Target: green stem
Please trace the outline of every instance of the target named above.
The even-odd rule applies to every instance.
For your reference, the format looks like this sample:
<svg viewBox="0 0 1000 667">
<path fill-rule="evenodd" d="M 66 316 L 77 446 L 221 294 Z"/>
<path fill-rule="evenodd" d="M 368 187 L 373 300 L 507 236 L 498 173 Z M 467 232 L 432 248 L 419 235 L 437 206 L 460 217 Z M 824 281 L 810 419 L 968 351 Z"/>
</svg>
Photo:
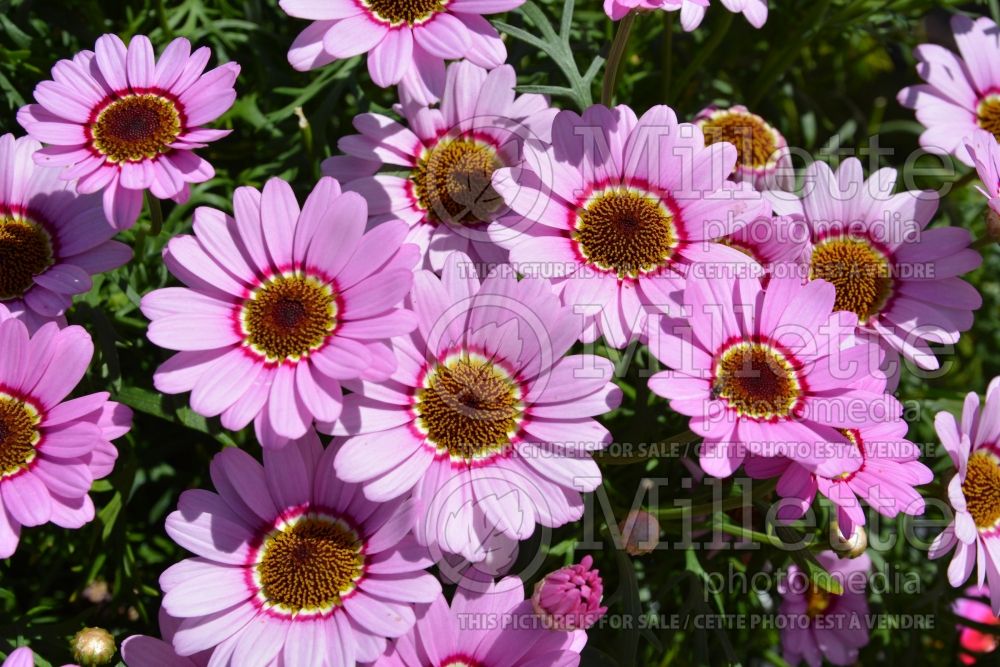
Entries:
<svg viewBox="0 0 1000 667">
<path fill-rule="evenodd" d="M 163 226 L 163 216 L 160 202 L 157 198 L 147 191 L 146 195 L 146 199 L 151 221 L 149 234 L 154 237 L 159 235 Z"/>
<path fill-rule="evenodd" d="M 601 104 L 611 107 L 630 33 L 637 14 L 631 10 L 619 23 L 605 67 L 605 71 L 602 89 Z"/>
<path fill-rule="evenodd" d="M 972 249 L 977 250 L 982 250 L 997 244 L 997 240 L 989 236 L 989 234 L 986 235 L 976 240 L 971 246 Z"/>
<path fill-rule="evenodd" d="M 670 97 L 672 101 L 677 99 L 694 76 L 704 74 L 703 65 L 724 41 L 733 22 L 734 13 L 724 12 L 721 21 L 721 25 L 713 29 L 708 39 L 697 49 L 696 54 L 677 81 L 675 89 L 675 94 Z"/>
<path fill-rule="evenodd" d="M 774 489 L 776 484 L 775 479 L 756 483 L 749 499 L 742 492 L 737 496 L 733 496 L 719 500 L 715 500 L 688 507 L 676 507 L 658 510 L 656 513 L 659 519 L 679 519 L 689 516 L 698 516 L 711 515 L 717 512 L 744 507 L 754 500 L 758 500 L 771 493 Z"/>
</svg>

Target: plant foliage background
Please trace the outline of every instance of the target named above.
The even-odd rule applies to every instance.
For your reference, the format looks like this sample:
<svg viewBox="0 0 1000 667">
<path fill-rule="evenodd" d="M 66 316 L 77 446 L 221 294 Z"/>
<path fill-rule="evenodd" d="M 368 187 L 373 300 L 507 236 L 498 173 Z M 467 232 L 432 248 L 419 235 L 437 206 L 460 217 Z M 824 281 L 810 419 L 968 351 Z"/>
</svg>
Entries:
<svg viewBox="0 0 1000 667">
<path fill-rule="evenodd" d="M 231 211 L 231 192 L 240 185 L 262 186 L 267 177 L 282 176 L 304 196 L 318 178 L 320 161 L 335 152 L 337 137 L 351 133 L 351 117 L 371 109 L 388 113 L 396 92 L 374 87 L 359 57 L 309 73 L 297 73 L 286 63 L 286 50 L 305 23 L 285 16 L 273 1 L 251 0 L 82 0 L 47 2 L 0 0 L 0 133 L 23 134 L 14 116 L 55 62 L 92 45 L 101 33 L 148 34 L 159 50 L 176 35 L 212 47 L 217 58 L 241 63 L 237 103 L 219 124 L 236 132 L 200 152 L 218 169 L 216 179 L 195 188 L 189 204 L 165 202 L 163 230 L 155 234 L 146 215 L 122 238 L 136 250 L 133 263 L 99 278 L 68 318 L 91 331 L 99 350 L 81 393 L 105 390 L 137 411 L 134 428 L 119 444 L 120 456 L 114 475 L 96 484 L 97 521 L 75 532 L 49 525 L 26 531 L 16 555 L 0 565 L 0 655 L 23 641 L 56 665 L 71 661 L 67 640 L 85 624 L 107 627 L 119 641 L 133 633 L 157 634 L 158 574 L 185 554 L 166 537 L 162 523 L 183 489 L 208 486 L 208 464 L 215 451 L 235 444 L 259 454 L 251 432 L 231 434 L 187 409 L 187 397 L 160 396 L 152 387 L 152 373 L 166 355 L 145 340 L 145 321 L 137 308 L 140 296 L 169 282 L 159 251 L 170 236 L 189 231 L 193 209 L 204 204 Z M 870 136 L 895 152 L 868 165 L 903 167 L 916 149 L 920 125 L 894 100 L 898 90 L 917 81 L 911 50 L 918 42 L 950 40 L 947 18 L 955 10 L 1000 18 L 997 0 L 772 0 L 770 20 L 759 32 L 722 8 L 710 11 L 705 24 L 693 34 L 682 33 L 673 13 L 656 12 L 638 17 L 624 58 L 615 100 L 641 111 L 664 102 L 689 119 L 709 103 L 744 103 L 781 130 L 792 144 L 833 163 L 840 149 L 867 157 Z M 604 64 L 614 29 L 597 0 L 536 0 L 499 20 L 522 89 L 551 94 L 558 105 L 571 109 L 600 99 Z M 767 613 L 767 597 L 738 592 L 704 595 L 707 573 L 752 572 L 789 563 L 788 554 L 765 546 L 753 551 L 662 551 L 634 560 L 610 548 L 592 554 L 603 573 L 612 613 L 678 615 Z M 985 296 L 973 330 L 964 336 L 939 378 L 905 377 L 898 393 L 906 402 L 913 442 L 934 443 L 933 414 L 940 409 L 957 410 L 963 395 L 1000 373 L 1000 249 L 985 243 L 985 263 L 969 278 Z M 861 662 L 953 665 L 957 640 L 949 605 L 956 594 L 943 576 L 947 561 L 928 562 L 926 553 L 900 541 L 885 557 L 891 572 L 919 579 L 919 591 L 875 595 L 872 609 L 884 614 L 932 614 L 934 628 L 919 630 L 875 630 Z M 779 665 L 777 629 L 700 630 L 691 628 L 594 628 L 584 658 L 584 665 L 678 665 L 770 662 Z M 618 442 L 666 439 L 686 427 L 645 385 L 649 356 L 599 349 L 621 365 L 626 402 L 606 419 Z M 711 499 L 710 487 L 681 490 L 679 461 L 665 457 L 630 461 L 603 459 L 606 492 L 618 520 L 623 519 L 644 476 L 671 478 L 662 503 L 694 494 L 694 504 Z M 915 161 L 918 185 L 935 189 L 954 181 L 938 216 L 983 237 L 985 200 L 972 189 L 965 166 L 927 155 Z M 579 524 L 555 531 L 542 572 L 571 561 Z M 907 519 L 880 522 L 885 535 L 901 532 Z M 924 489 L 927 495 L 944 497 L 945 477 Z M 677 539 L 681 524 L 664 521 L 665 539 Z M 945 456 L 927 462 L 944 476 L 950 465 Z M 815 550 L 828 548 L 825 527 L 819 527 Z M 611 539 L 598 506 L 598 537 Z M 522 544 L 522 559 L 540 545 Z M 937 532 L 916 530 L 927 542 Z M 875 554 L 877 569 L 887 565 Z"/>
</svg>

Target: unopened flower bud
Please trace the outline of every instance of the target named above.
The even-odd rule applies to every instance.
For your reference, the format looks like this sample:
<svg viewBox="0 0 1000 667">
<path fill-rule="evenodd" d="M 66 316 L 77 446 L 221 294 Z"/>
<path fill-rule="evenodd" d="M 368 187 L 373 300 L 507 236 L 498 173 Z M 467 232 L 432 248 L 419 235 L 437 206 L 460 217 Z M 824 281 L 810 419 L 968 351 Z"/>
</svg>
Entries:
<svg viewBox="0 0 1000 667">
<path fill-rule="evenodd" d="M 865 553 L 868 545 L 867 533 L 864 527 L 860 525 L 855 525 L 852 535 L 848 538 L 843 535 L 838 523 L 834 520 L 831 525 L 831 537 L 830 542 L 833 549 L 842 558 L 856 558 Z"/>
<path fill-rule="evenodd" d="M 85 627 L 75 634 L 71 642 L 71 647 L 74 658 L 81 667 L 98 667 L 109 664 L 116 653 L 116 645 L 113 637 L 106 629 L 95 627 Z"/>
<path fill-rule="evenodd" d="M 1000 201 L 996 200 L 991 200 L 990 205 L 986 212 L 986 224 L 987 234 L 989 238 L 1000 243 L 1000 212 L 996 209 L 1000 207 Z"/>
<path fill-rule="evenodd" d="M 554 630 L 570 631 L 589 628 L 607 612 L 607 608 L 599 606 L 603 595 L 603 582 L 597 569 L 592 569 L 593 559 L 588 555 L 583 558 L 580 563 L 557 570 L 547 575 L 536 585 L 531 599 L 534 611 L 540 616 L 547 627 Z"/>
<path fill-rule="evenodd" d="M 650 553 L 655 550 L 659 542 L 660 526 L 658 520 L 650 513 L 643 510 L 632 510 L 619 527 L 625 552 L 633 556 L 640 556 Z"/>
</svg>

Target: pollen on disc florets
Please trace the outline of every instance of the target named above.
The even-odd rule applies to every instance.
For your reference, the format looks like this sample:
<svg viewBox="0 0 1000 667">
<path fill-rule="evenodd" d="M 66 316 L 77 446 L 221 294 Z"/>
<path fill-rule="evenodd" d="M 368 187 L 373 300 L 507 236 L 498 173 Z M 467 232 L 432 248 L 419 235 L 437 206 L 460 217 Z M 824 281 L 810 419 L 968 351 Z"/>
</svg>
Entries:
<svg viewBox="0 0 1000 667">
<path fill-rule="evenodd" d="M 363 575 L 365 562 L 363 541 L 355 530 L 343 521 L 320 513 L 310 513 L 301 515 L 271 531 L 263 540 L 255 572 L 261 596 L 266 604 L 291 614 L 313 614 L 327 612 L 341 605 L 344 596 L 354 590 Z"/>
<path fill-rule="evenodd" d="M 503 204 L 503 198 L 492 188 L 492 175 L 502 165 L 496 150 L 493 146 L 472 138 L 444 138 L 427 151 L 418 161 L 410 177 L 418 203 L 431 222 L 445 222 L 463 224 L 474 224 L 490 221 Z"/>
<path fill-rule="evenodd" d="M 502 452 L 508 447 L 518 430 L 523 410 L 520 387 L 508 372 L 490 360 L 476 356 L 463 355 L 439 364 L 428 373 L 423 385 L 417 392 L 414 407 L 417 417 L 417 425 L 435 447 L 455 460 L 471 461 Z"/>
<path fill-rule="evenodd" d="M 42 273 L 54 264 L 54 250 L 51 237 L 43 226 L 26 218 L 13 216 L 0 212 L 0 301 L 22 297 L 34 285 L 34 277 Z"/>
<path fill-rule="evenodd" d="M 750 169 L 759 170 L 766 169 L 774 164 L 779 148 L 778 132 L 761 117 L 748 111 L 726 110 L 715 112 L 701 124 L 707 146 L 722 141 L 734 144 L 738 154 L 737 164 Z"/>
<path fill-rule="evenodd" d="M 810 262 L 810 279 L 823 279 L 833 284 L 836 289 L 835 310 L 844 310 L 854 312 L 862 323 L 867 322 L 884 308 L 893 292 L 892 263 L 888 256 L 868 239 L 847 235 L 831 237 L 823 240 L 814 247 Z"/>
<path fill-rule="evenodd" d="M 994 137 L 1000 142 L 1000 94 L 991 94 L 983 99 L 979 104 L 977 110 L 977 122 L 980 127 L 994 135 Z"/>
<path fill-rule="evenodd" d="M 254 291 L 241 307 L 240 320 L 247 346 L 270 361 L 298 360 L 321 348 L 337 325 L 338 306 L 335 289 L 326 281 L 304 273 L 289 273 L 273 277 Z"/>
<path fill-rule="evenodd" d="M 966 500 L 966 506 L 976 525 L 981 531 L 990 530 L 1000 525 L 1000 459 L 988 452 L 980 451 L 972 454 L 968 460 L 966 477 L 962 485 L 962 490 Z"/>
<path fill-rule="evenodd" d="M 802 395 L 802 387 L 796 367 L 783 352 L 765 343 L 741 341 L 727 347 L 715 359 L 712 393 L 715 397 L 725 400 L 728 406 L 742 416 L 764 420 L 791 416 Z"/>
<path fill-rule="evenodd" d="M 41 420 L 39 411 L 28 402 L 6 393 L 0 392 L 0 478 L 16 474 L 31 465 L 36 456 L 36 447 L 42 439 L 37 427 Z"/>
<path fill-rule="evenodd" d="M 679 242 L 679 236 L 673 212 L 655 194 L 627 188 L 615 188 L 596 193 L 580 206 L 572 237 L 581 256 L 591 265 L 602 271 L 612 272 L 620 278 L 636 279 L 641 275 L 659 270 L 669 263 Z"/>
<path fill-rule="evenodd" d="M 114 163 L 135 162 L 154 158 L 166 152 L 181 132 L 181 116 L 175 101 L 154 93 L 127 94 L 112 101 L 99 112 L 90 129 L 94 149 Z"/>
<path fill-rule="evenodd" d="M 395 26 L 406 24 L 412 26 L 425 22 L 444 9 L 450 0 L 360 0 L 378 19 Z"/>
</svg>

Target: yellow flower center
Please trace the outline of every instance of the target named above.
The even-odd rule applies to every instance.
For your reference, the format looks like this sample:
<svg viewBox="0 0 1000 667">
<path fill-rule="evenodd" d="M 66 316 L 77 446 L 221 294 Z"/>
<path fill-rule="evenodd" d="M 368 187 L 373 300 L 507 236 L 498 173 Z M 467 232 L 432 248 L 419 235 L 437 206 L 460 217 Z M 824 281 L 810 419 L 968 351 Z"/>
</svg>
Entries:
<svg viewBox="0 0 1000 667">
<path fill-rule="evenodd" d="M 298 360 L 320 348 L 337 326 L 338 307 L 334 290 L 330 284 L 309 275 L 291 273 L 274 277 L 253 292 L 241 308 L 240 319 L 247 346 L 270 361 Z"/>
<path fill-rule="evenodd" d="M 34 407 L 20 399 L 0 391 L 0 478 L 15 474 L 28 467 L 36 457 L 36 446 L 42 438 L 37 428 L 41 420 L 40 414 Z"/>
<path fill-rule="evenodd" d="M 997 457 L 989 453 L 981 451 L 971 455 L 967 465 L 966 478 L 962 485 L 962 490 L 966 500 L 966 506 L 978 528 L 983 531 L 995 528 L 1000 520 L 1000 464 Z"/>
<path fill-rule="evenodd" d="M 773 165 L 777 155 L 778 143 L 776 130 L 759 116 L 748 112 L 728 110 L 716 112 L 703 122 L 701 127 L 704 134 L 706 146 L 720 142 L 729 142 L 735 146 L 738 156 L 737 165 L 752 169 L 763 169 Z"/>
<path fill-rule="evenodd" d="M 28 219 L 11 217 L 0 212 L 0 300 L 8 300 L 22 297 L 34 284 L 34 277 L 42 273 L 54 264 L 54 250 L 51 237 L 42 226 Z"/>
<path fill-rule="evenodd" d="M 741 416 L 759 419 L 785 418 L 791 415 L 802 394 L 802 389 L 795 366 L 783 353 L 767 344 L 742 341 L 729 346 L 716 356 L 714 367 L 713 395 L 726 401 L 727 405 Z"/>
<path fill-rule="evenodd" d="M 175 102 L 154 93 L 127 94 L 113 101 L 101 110 L 90 129 L 94 149 L 106 156 L 108 160 L 115 163 L 140 161 L 153 158 L 168 151 L 170 146 L 177 138 L 181 130 L 180 114 Z"/>
<path fill-rule="evenodd" d="M 852 236 L 836 236 L 823 240 L 814 247 L 810 267 L 810 279 L 823 279 L 833 284 L 836 289 L 836 297 L 834 309 L 854 312 L 863 324 L 879 313 L 888 301 L 893 292 L 892 265 L 888 256 L 866 239 Z"/>
<path fill-rule="evenodd" d="M 493 172 L 502 166 L 496 151 L 492 146 L 472 139 L 460 138 L 442 140 L 427 152 L 418 162 L 410 177 L 419 205 L 425 210 L 430 221 L 464 224 L 473 224 L 490 221 L 503 204 L 502 197 L 491 187 Z"/>
<path fill-rule="evenodd" d="M 366 7 L 378 18 L 385 22 L 395 25 L 407 24 L 411 26 L 425 22 L 436 14 L 444 10 L 449 0 L 361 0 L 362 4 Z"/>
<path fill-rule="evenodd" d="M 1000 95 L 992 94 L 982 100 L 979 105 L 977 111 L 977 121 L 980 127 L 993 134 L 996 139 L 1000 142 Z"/>
</svg>

